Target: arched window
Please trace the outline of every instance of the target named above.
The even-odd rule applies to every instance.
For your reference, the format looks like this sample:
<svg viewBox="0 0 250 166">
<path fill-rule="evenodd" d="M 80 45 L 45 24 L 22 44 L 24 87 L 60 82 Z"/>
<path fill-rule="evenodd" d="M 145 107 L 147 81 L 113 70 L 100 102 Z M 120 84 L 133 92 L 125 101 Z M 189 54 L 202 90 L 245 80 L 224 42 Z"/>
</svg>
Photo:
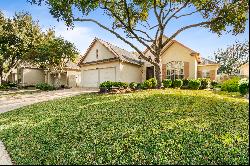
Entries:
<svg viewBox="0 0 250 166">
<path fill-rule="evenodd" d="M 166 73 L 167 79 L 175 80 L 176 79 L 183 79 L 184 77 L 184 62 L 180 61 L 172 61 L 168 63 L 167 62 L 166 69 L 167 75 Z"/>
</svg>

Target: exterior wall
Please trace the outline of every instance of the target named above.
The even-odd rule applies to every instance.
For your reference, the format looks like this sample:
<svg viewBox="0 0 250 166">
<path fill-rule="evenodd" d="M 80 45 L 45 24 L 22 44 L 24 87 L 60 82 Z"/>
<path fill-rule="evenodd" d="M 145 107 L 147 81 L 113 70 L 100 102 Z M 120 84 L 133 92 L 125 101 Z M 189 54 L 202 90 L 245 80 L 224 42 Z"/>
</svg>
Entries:
<svg viewBox="0 0 250 166">
<path fill-rule="evenodd" d="M 67 85 L 70 87 L 79 87 L 81 83 L 81 71 L 72 70 L 68 70 L 70 71 L 67 71 Z"/>
<path fill-rule="evenodd" d="M 240 75 L 246 76 L 249 77 L 249 64 L 247 64 L 243 65 L 240 69 Z"/>
<path fill-rule="evenodd" d="M 114 67 L 115 69 L 115 80 L 117 81 L 121 80 L 120 77 L 120 62 L 118 61 L 114 61 L 116 62 L 109 62 L 97 64 L 87 65 L 81 66 L 81 87 L 84 87 L 83 83 L 84 79 L 87 79 L 83 77 L 83 73 L 85 70 L 89 70 L 100 69 Z"/>
<path fill-rule="evenodd" d="M 218 65 L 198 65 L 198 69 L 197 67 L 198 71 L 197 72 L 198 78 L 203 78 L 203 74 L 201 73 L 205 72 L 208 72 L 209 74 L 209 76 L 211 80 L 215 80 L 217 75 L 217 71 L 219 67 Z"/>
<path fill-rule="evenodd" d="M 11 70 L 7 76 L 7 79 L 6 80 L 10 82 L 17 82 L 18 77 L 17 76 L 17 68 L 15 68 Z"/>
<path fill-rule="evenodd" d="M 62 85 L 66 86 L 67 84 L 67 74 L 66 72 L 64 73 L 60 73 L 60 77 L 59 79 L 59 74 L 57 73 L 53 74 L 55 73 L 50 73 L 46 76 L 48 77 L 47 82 L 48 84 L 58 87 Z"/>
<path fill-rule="evenodd" d="M 84 87 L 83 83 L 84 79 L 83 72 L 87 70 L 103 69 L 108 68 L 115 68 L 115 81 L 128 82 L 128 83 L 133 82 L 141 82 L 142 79 L 141 68 L 140 66 L 135 65 L 124 62 L 114 61 L 116 62 L 109 62 L 98 64 L 89 65 L 83 66 L 81 68 L 81 87 Z M 101 83 L 99 78 L 99 84 Z M 92 79 L 90 78 L 89 78 L 87 79 Z"/>
<path fill-rule="evenodd" d="M 141 82 L 142 78 L 142 71 L 140 66 L 131 64 L 124 62 L 122 63 L 120 63 L 120 70 L 118 70 L 118 81 L 125 82 L 129 82 L 127 83 L 134 82 Z"/>
<path fill-rule="evenodd" d="M 190 55 L 192 52 L 192 51 L 176 43 L 173 43 L 162 55 L 162 64 L 164 65 L 172 61 L 182 61 L 188 63 L 189 68 L 188 66 L 189 71 L 188 76 L 189 79 L 196 79 L 197 77 L 197 65 L 198 65 L 197 61 L 195 57 Z M 145 63 L 144 67 L 143 65 L 142 81 L 145 81 L 146 79 L 146 67 L 152 66 L 150 63 L 146 62 Z M 145 55 L 149 57 L 150 55 L 152 59 L 154 59 L 150 51 L 147 51 Z M 185 71 L 184 72 L 185 74 Z M 163 75 L 164 77 L 164 74 Z"/>
<path fill-rule="evenodd" d="M 44 83 L 45 81 L 45 74 L 44 70 L 40 69 L 27 68 L 23 68 L 21 71 L 21 84 L 25 86 L 30 85 L 34 85 L 38 83 Z"/>
<path fill-rule="evenodd" d="M 86 56 L 86 57 L 83 62 L 83 63 L 95 61 L 100 60 L 113 58 L 115 57 L 112 52 L 111 52 L 104 46 L 98 41 L 97 40 L 90 50 Z M 96 50 L 98 50 L 98 59 L 96 56 Z"/>
</svg>

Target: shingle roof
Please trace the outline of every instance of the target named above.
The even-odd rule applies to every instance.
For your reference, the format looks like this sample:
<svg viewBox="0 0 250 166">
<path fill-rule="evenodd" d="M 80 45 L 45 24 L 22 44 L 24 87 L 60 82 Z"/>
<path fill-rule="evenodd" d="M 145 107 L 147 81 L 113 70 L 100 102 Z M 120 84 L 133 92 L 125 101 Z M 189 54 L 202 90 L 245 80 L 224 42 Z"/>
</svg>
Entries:
<svg viewBox="0 0 250 166">
<path fill-rule="evenodd" d="M 217 63 L 213 61 L 202 57 L 201 60 L 200 66 L 201 65 L 213 64 L 217 64 Z"/>
<path fill-rule="evenodd" d="M 138 57 L 138 56 L 133 53 L 118 47 L 110 43 L 100 39 L 96 38 L 95 38 L 93 42 L 91 44 L 87 51 L 81 59 L 78 64 L 82 63 L 85 58 L 87 54 L 90 50 L 93 44 L 97 41 L 98 41 L 111 51 L 117 58 L 123 61 L 127 61 L 126 62 L 138 65 L 142 65 L 143 63 Z"/>
</svg>

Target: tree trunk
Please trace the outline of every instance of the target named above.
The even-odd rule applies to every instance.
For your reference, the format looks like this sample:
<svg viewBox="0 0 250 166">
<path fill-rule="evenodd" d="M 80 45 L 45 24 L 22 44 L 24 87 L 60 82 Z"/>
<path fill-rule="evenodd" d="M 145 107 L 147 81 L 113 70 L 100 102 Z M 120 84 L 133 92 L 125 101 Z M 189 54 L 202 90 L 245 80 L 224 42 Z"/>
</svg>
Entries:
<svg viewBox="0 0 250 166">
<path fill-rule="evenodd" d="M 157 82 L 157 88 L 160 89 L 162 84 L 162 68 L 160 63 L 156 64 L 158 65 L 155 65 L 155 75 Z"/>
<path fill-rule="evenodd" d="M 3 71 L 0 67 L 0 86 L 2 84 L 3 76 Z"/>
</svg>

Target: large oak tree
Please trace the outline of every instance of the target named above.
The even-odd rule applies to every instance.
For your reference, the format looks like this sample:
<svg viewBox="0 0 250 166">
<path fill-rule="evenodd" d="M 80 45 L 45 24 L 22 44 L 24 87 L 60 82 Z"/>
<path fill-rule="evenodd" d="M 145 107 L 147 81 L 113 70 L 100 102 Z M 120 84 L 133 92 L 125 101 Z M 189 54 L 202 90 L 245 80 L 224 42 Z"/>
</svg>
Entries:
<svg viewBox="0 0 250 166">
<path fill-rule="evenodd" d="M 75 22 L 91 22 L 108 31 L 132 47 L 142 59 L 151 63 L 155 68 L 155 72 L 159 88 L 161 85 L 162 78 L 161 61 L 161 51 L 169 42 L 182 32 L 188 29 L 196 27 L 201 27 L 208 28 L 210 31 L 221 35 L 223 31 L 230 32 L 235 35 L 244 32 L 249 8 L 248 0 L 27 0 L 31 3 L 41 5 L 44 1 L 49 7 L 50 13 L 59 20 L 64 20 L 67 26 L 73 26 Z M 192 17 L 194 14 L 199 19 L 190 19 L 188 24 L 176 28 L 175 32 L 168 36 L 167 40 L 163 40 L 163 36 L 168 29 L 168 24 L 175 21 L 177 22 L 181 22 L 183 18 Z M 152 59 L 144 55 L 144 53 L 128 38 L 134 39 L 144 46 L 153 54 L 154 58 Z M 95 12 L 100 15 L 103 14 L 111 18 L 108 21 L 92 17 L 90 16 Z M 151 22 L 154 18 L 156 20 L 156 24 Z M 121 29 L 125 33 L 119 33 Z"/>
</svg>

